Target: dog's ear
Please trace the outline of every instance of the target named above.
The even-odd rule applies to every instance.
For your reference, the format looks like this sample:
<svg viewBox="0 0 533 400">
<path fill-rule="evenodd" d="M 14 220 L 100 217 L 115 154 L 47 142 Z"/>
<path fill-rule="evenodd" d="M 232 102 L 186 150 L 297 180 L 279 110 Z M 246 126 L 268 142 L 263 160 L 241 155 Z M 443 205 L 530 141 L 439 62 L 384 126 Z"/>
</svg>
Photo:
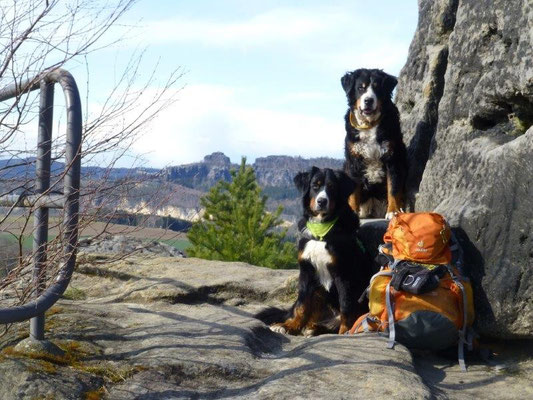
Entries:
<svg viewBox="0 0 533 400">
<path fill-rule="evenodd" d="M 300 172 L 294 177 L 293 181 L 297 189 L 300 193 L 302 193 L 306 192 L 309 186 L 310 179 L 310 175 L 309 172 Z"/>
<path fill-rule="evenodd" d="M 296 175 L 293 180 L 294 183 L 299 192 L 304 193 L 309 189 L 309 188 L 311 177 L 320 169 L 315 166 L 314 166 L 307 172 L 301 172 Z"/>
<path fill-rule="evenodd" d="M 361 70 L 354 70 L 356 71 L 346 73 L 341 79 L 341 83 L 344 90 L 347 95 L 350 91 L 351 91 L 355 84 L 355 82 L 359 76 L 361 72 Z"/>
<path fill-rule="evenodd" d="M 354 80 L 352 74 L 353 73 L 346 73 L 341 79 L 341 83 L 344 90 L 347 94 L 351 90 L 354 84 Z"/>
<path fill-rule="evenodd" d="M 355 188 L 355 184 L 353 180 L 343 171 L 342 170 L 341 170 L 334 171 L 339 183 L 339 193 L 341 197 L 341 198 L 346 199 L 352 194 Z"/>
<path fill-rule="evenodd" d="M 387 96 L 392 97 L 392 93 L 398 82 L 397 78 L 391 75 L 384 73 L 383 72 L 384 76 L 382 84 L 383 89 L 387 95 Z"/>
</svg>

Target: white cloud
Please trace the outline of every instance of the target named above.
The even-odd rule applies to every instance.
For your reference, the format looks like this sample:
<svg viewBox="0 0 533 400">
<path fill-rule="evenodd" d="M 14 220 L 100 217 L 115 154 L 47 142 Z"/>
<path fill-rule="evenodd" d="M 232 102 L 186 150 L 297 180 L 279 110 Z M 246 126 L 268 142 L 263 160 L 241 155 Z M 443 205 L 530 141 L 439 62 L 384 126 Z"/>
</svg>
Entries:
<svg viewBox="0 0 533 400">
<path fill-rule="evenodd" d="M 355 45 L 351 44 L 342 49 L 327 54 L 323 54 L 319 57 L 311 56 L 318 62 L 323 62 L 327 59 L 327 65 L 334 67 L 338 70 L 339 76 L 348 70 L 359 68 L 379 68 L 388 73 L 397 74 L 403 66 L 407 57 L 408 51 L 408 43 L 390 41 L 388 42 L 376 43 L 372 45 L 367 45 L 363 44 L 359 48 Z"/>
<path fill-rule="evenodd" d="M 387 72 L 397 75 L 406 58 L 410 37 L 404 34 L 406 28 L 381 17 L 380 13 L 370 12 L 359 4 L 351 2 L 342 6 L 302 6 L 270 8 L 265 4 L 262 12 L 244 17 L 218 11 L 193 18 L 183 16 L 191 13 L 174 8 L 165 14 L 165 19 L 147 21 L 137 30 L 131 31 L 136 36 L 121 43 L 127 48 L 148 45 L 149 55 L 162 51 L 161 66 L 169 70 L 184 63 L 192 73 L 184 78 L 188 86 L 178 95 L 179 101 L 158 115 L 133 147 L 135 151 L 146 155 L 152 166 L 174 165 L 201 160 L 205 155 L 215 151 L 222 151 L 236 161 L 244 154 L 252 161 L 255 157 L 276 154 L 343 157 L 345 100 L 339 81 L 344 72 L 362 67 L 382 68 Z M 106 59 L 98 76 L 109 77 L 112 63 Z M 148 94 L 139 98 L 139 109 L 146 107 Z M 143 73 L 151 74 L 149 67 Z"/>
<path fill-rule="evenodd" d="M 329 120 L 321 116 L 277 111 L 241 103 L 238 89 L 221 86 L 198 85 L 185 88 L 180 95 L 181 100 L 158 116 L 146 134 L 133 146 L 135 151 L 146 153 L 151 165 L 157 166 L 174 165 L 201 160 L 203 156 L 215 151 L 222 151 L 238 163 L 240 156 L 247 156 L 250 161 L 256 157 L 276 154 L 299 155 L 306 157 L 317 156 L 327 156 L 342 157 L 344 132 L 343 119 Z"/>
<path fill-rule="evenodd" d="M 339 24 L 345 24 L 349 22 L 348 16 L 334 9 L 317 9 L 306 11 L 301 9 L 283 8 L 269 10 L 245 20 L 231 21 L 223 21 L 210 18 L 200 19 L 192 19 L 179 16 L 157 21 L 148 21 L 145 25 L 145 37 L 152 43 L 187 42 L 218 46 L 237 46 L 260 45 L 293 42 L 306 37 L 314 36 L 338 29 Z"/>
<path fill-rule="evenodd" d="M 306 101 L 304 102 L 313 101 L 322 101 L 327 100 L 331 98 L 331 94 L 325 92 L 315 91 L 300 91 L 298 92 L 283 93 L 277 100 L 278 102 L 287 103 L 299 102 Z"/>
<path fill-rule="evenodd" d="M 142 33 L 141 37 L 151 45 L 194 45 L 197 52 L 204 46 L 231 50 L 238 49 L 261 49 L 270 46 L 267 51 L 275 57 L 283 57 L 326 70 L 343 71 L 360 66 L 378 66 L 393 73 L 398 73 L 405 59 L 410 38 L 398 37 L 398 32 L 403 31 L 394 22 L 380 20 L 378 15 L 366 15 L 353 9 L 349 11 L 333 6 L 297 8 L 286 7 L 270 9 L 246 19 L 232 20 L 208 17 L 192 19 L 181 16 L 170 17 L 162 20 L 147 21 L 141 29 Z M 136 45 L 140 37 L 135 37 Z"/>
</svg>

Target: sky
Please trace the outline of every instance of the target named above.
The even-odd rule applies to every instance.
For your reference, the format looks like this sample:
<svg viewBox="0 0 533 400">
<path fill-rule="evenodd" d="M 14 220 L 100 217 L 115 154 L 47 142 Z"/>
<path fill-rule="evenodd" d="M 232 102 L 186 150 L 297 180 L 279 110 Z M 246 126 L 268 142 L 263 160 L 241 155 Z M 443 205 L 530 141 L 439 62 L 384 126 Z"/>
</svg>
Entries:
<svg viewBox="0 0 533 400">
<path fill-rule="evenodd" d="M 120 36 L 119 42 L 92 53 L 88 58 L 87 65 L 72 65 L 73 76 L 81 76 L 82 92 L 86 90 L 84 72 L 89 71 L 89 92 L 87 110 L 94 112 L 102 100 L 111 90 L 131 53 L 144 51 L 139 80 L 148 79 L 155 67 L 158 80 L 139 97 L 138 104 L 142 107 L 170 73 L 178 67 L 183 74 L 173 92 L 178 100 L 156 116 L 133 145 L 131 153 L 143 155 L 147 166 L 162 167 L 201 161 L 206 154 L 221 150 L 236 163 L 245 155 L 250 162 L 268 155 L 288 155 L 308 158 L 324 156 L 342 158 L 344 142 L 344 114 L 348 105 L 339 80 L 344 73 L 361 67 L 380 68 L 393 75 L 398 75 L 407 58 L 408 48 L 417 25 L 417 0 L 383 0 L 373 7 L 371 2 L 356 0 L 310 1 L 206 0 L 140 0 L 119 22 L 116 29 L 111 30 L 103 40 L 111 41 Z"/>
</svg>

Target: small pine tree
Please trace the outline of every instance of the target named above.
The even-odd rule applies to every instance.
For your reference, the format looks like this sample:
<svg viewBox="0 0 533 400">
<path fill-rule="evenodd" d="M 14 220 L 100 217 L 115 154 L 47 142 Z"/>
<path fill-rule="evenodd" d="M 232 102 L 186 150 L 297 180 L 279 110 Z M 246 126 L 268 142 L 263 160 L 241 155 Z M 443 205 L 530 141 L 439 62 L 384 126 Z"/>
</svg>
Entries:
<svg viewBox="0 0 533 400">
<path fill-rule="evenodd" d="M 294 244 L 284 241 L 286 234 L 286 229 L 280 232 L 275 230 L 282 222 L 280 215 L 282 211 L 281 205 L 274 213 L 266 212 L 265 206 L 267 197 L 261 194 L 261 190 L 256 181 L 255 174 L 252 168 L 246 166 L 246 158 L 243 157 L 238 171 L 231 171 L 232 182 L 219 181 L 200 202 L 205 209 L 204 218 L 192 226 L 188 234 L 189 239 L 193 245 L 187 251 L 192 256 L 208 259 L 231 261 L 241 261 L 256 265 L 274 268 L 291 268 L 296 267 L 296 252 Z"/>
</svg>

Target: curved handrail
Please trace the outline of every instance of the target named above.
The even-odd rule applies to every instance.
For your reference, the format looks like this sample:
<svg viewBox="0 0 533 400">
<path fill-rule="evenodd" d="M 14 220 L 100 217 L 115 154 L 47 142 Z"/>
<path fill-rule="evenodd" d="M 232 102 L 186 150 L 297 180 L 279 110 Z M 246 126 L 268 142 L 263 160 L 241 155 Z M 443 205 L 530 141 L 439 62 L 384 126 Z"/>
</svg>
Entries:
<svg viewBox="0 0 533 400">
<path fill-rule="evenodd" d="M 75 267 L 78 235 L 79 198 L 81 163 L 82 112 L 79 92 L 75 80 L 68 71 L 61 69 L 55 69 L 44 73 L 33 79 L 17 85 L 12 85 L 0 91 L 0 101 L 2 101 L 39 88 L 41 80 L 47 83 L 60 83 L 64 93 L 67 111 L 67 135 L 65 158 L 66 173 L 64 179 L 64 204 L 65 212 L 63 224 L 64 228 L 64 236 L 67 240 L 63 250 L 63 263 L 53 283 L 36 299 L 23 305 L 6 308 L 0 308 L 0 323 L 4 324 L 23 321 L 40 315 L 53 306 L 65 291 L 69 283 Z"/>
</svg>

